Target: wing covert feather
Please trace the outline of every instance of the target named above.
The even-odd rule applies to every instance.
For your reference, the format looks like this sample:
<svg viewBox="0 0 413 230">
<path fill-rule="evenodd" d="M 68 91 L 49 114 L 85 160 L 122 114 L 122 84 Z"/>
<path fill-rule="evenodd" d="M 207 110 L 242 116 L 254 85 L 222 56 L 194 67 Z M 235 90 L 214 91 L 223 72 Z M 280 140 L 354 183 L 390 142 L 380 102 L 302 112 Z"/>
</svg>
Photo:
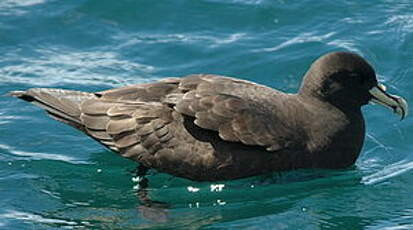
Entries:
<svg viewBox="0 0 413 230">
<path fill-rule="evenodd" d="M 290 132 L 287 131 L 279 118 L 278 114 L 274 114 L 274 110 L 266 107 L 268 105 L 266 96 L 270 97 L 277 93 L 271 89 L 252 83 L 246 81 L 229 78 L 210 75 L 194 75 L 187 78 L 183 79 L 179 86 L 184 93 L 179 102 L 175 104 L 175 110 L 185 115 L 195 117 L 194 123 L 201 128 L 217 131 L 219 135 L 223 140 L 235 142 L 241 142 L 247 145 L 254 145 L 266 147 L 268 151 L 276 151 L 286 147 L 289 139 Z"/>
<path fill-rule="evenodd" d="M 127 101 L 113 101 L 97 100 L 92 100 L 83 102 L 80 107 L 81 113 L 81 120 L 85 127 L 88 134 L 110 148 L 119 152 L 122 156 L 136 160 L 142 161 L 143 158 L 148 165 L 154 161 L 148 160 L 155 156 L 158 151 L 174 145 L 170 143 L 173 137 L 168 126 L 172 120 L 170 114 L 172 110 L 170 108 L 159 103 L 150 103 Z"/>
</svg>

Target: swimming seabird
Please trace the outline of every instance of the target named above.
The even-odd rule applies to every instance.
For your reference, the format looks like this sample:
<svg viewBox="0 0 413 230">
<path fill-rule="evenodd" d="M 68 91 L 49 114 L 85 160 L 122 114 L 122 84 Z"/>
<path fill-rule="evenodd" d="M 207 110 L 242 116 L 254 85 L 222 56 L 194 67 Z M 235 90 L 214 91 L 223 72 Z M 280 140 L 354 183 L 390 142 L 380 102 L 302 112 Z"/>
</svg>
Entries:
<svg viewBox="0 0 413 230">
<path fill-rule="evenodd" d="M 196 74 L 178 78 L 170 78 L 151 83 L 131 85 L 99 92 L 84 92 L 60 89 L 42 88 L 35 88 L 24 91 L 12 91 L 11 95 L 30 102 L 44 109 L 50 116 L 83 132 L 110 149 L 122 156 L 138 162 L 144 167 L 197 181 L 210 181 L 236 179 L 270 172 L 306 168 L 344 168 L 353 165 L 361 151 L 365 134 L 365 124 L 361 110 L 362 105 L 374 102 L 390 108 L 403 119 L 408 113 L 408 105 L 402 97 L 389 94 L 384 86 L 377 81 L 375 72 L 369 63 L 357 54 L 346 52 L 335 52 L 324 55 L 315 61 L 307 72 L 297 93 L 288 94 L 260 84 L 234 78 L 207 74 Z"/>
</svg>

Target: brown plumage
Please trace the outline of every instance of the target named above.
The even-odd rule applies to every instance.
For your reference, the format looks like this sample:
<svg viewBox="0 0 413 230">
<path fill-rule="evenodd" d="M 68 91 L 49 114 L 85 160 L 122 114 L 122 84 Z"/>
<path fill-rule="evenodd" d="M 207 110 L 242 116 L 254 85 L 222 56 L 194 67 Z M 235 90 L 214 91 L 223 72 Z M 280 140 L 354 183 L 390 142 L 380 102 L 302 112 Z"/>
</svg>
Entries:
<svg viewBox="0 0 413 230">
<path fill-rule="evenodd" d="M 179 78 L 172 78 L 153 83 L 132 85 L 115 89 L 93 93 L 56 89 L 33 89 L 11 92 L 12 95 L 33 103 L 43 108 L 54 118 L 80 130 L 122 156 L 136 161 L 147 167 L 178 176 L 196 180 L 220 180 L 240 178 L 273 171 L 288 170 L 298 168 L 336 168 L 349 166 L 355 162 L 363 144 L 364 134 L 364 121 L 359 108 L 371 99 L 368 90 L 377 85 L 373 68 L 359 56 L 348 53 L 332 53 L 319 59 L 308 72 L 299 93 L 295 94 L 286 94 L 268 87 L 247 81 L 222 76 L 198 74 Z M 359 79 L 352 79 L 351 74 L 359 75 Z"/>
</svg>

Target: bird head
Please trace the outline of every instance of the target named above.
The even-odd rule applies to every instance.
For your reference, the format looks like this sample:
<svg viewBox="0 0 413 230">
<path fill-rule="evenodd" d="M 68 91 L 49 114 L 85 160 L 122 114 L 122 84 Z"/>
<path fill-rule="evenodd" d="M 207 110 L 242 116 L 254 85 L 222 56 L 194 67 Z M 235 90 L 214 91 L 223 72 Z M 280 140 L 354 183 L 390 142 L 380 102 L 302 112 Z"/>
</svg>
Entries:
<svg viewBox="0 0 413 230">
<path fill-rule="evenodd" d="M 348 52 L 333 52 L 322 56 L 313 63 L 305 76 L 298 94 L 308 97 L 314 97 L 320 100 L 325 101 L 345 110 L 359 109 L 363 105 L 373 102 L 382 105 L 391 109 L 403 118 L 408 114 L 408 105 L 405 99 L 399 96 L 390 94 L 386 91 L 386 87 L 378 81 L 374 70 L 370 64 L 363 58 L 356 54 Z"/>
</svg>

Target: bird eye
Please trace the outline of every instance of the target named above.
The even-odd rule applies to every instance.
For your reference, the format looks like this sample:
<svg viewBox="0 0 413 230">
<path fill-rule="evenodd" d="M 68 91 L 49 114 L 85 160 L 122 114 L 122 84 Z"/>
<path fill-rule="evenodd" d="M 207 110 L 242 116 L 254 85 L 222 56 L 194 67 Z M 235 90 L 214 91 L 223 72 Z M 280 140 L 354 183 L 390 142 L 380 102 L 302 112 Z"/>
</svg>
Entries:
<svg viewBox="0 0 413 230">
<path fill-rule="evenodd" d="M 365 83 L 365 79 L 358 73 L 350 73 L 349 76 L 356 79 L 360 84 L 364 84 Z"/>
</svg>

